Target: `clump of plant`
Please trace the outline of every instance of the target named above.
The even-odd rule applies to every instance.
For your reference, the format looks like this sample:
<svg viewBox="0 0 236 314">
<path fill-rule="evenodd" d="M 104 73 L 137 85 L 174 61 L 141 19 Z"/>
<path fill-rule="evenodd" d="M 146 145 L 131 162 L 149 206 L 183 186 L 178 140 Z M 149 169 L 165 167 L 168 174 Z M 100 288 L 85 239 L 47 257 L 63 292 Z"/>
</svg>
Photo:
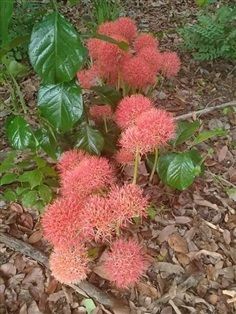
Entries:
<svg viewBox="0 0 236 314">
<path fill-rule="evenodd" d="M 0 166 L 0 177 L 1 195 L 2 199 L 8 202 L 21 202 L 24 207 L 33 207 L 40 211 L 44 209 L 46 205 L 50 203 L 55 195 L 54 187 L 57 187 L 57 175 L 54 169 L 42 158 L 33 153 L 28 153 L 22 158 L 19 151 L 10 151 Z"/>
<path fill-rule="evenodd" d="M 214 13 L 212 13 L 209 11 L 203 11 L 198 14 L 198 19 L 197 23 L 184 26 L 179 32 L 183 39 L 183 41 L 180 45 L 181 49 L 186 50 L 192 52 L 195 59 L 200 60 L 212 60 L 217 58 L 232 59 L 236 59 L 236 33 L 235 29 L 236 23 L 236 7 L 233 3 L 233 5 L 222 5 L 216 9 Z"/>
</svg>

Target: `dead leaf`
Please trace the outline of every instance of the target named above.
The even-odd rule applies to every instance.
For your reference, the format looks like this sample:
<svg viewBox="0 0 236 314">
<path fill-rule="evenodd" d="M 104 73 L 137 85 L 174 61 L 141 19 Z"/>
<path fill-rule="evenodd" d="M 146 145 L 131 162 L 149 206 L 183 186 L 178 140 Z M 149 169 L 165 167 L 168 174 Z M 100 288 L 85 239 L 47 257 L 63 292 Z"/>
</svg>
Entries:
<svg viewBox="0 0 236 314">
<path fill-rule="evenodd" d="M 23 209 L 21 205 L 17 203 L 14 202 L 10 204 L 10 210 L 13 211 L 14 211 L 21 214 L 23 213 Z"/>
<path fill-rule="evenodd" d="M 169 236 L 176 231 L 175 225 L 174 224 L 166 226 L 164 229 L 163 228 L 159 235 L 157 239 L 160 243 L 162 243 L 168 240 Z"/>
<path fill-rule="evenodd" d="M 174 218 L 176 219 L 175 220 L 176 224 L 186 224 L 192 221 L 193 220 L 189 217 L 183 216 L 178 216 Z"/>
<path fill-rule="evenodd" d="M 223 234 L 223 238 L 224 236 L 225 243 L 229 245 L 231 241 L 231 236 L 229 230 L 225 229 L 224 228 Z"/>
<path fill-rule="evenodd" d="M 34 301 L 32 301 L 28 308 L 28 310 L 27 314 L 41 314 L 41 312 L 38 307 L 36 302 Z"/>
<path fill-rule="evenodd" d="M 166 272 L 168 274 L 180 274 L 185 272 L 185 271 L 181 266 L 172 264 L 171 263 L 163 262 L 158 262 L 153 265 L 154 267 L 154 271 L 157 272 Z"/>
<path fill-rule="evenodd" d="M 169 236 L 168 241 L 169 246 L 176 252 L 180 253 L 187 254 L 189 250 L 188 251 L 188 246 L 187 242 L 183 237 L 178 234 L 173 234 Z"/>
<path fill-rule="evenodd" d="M 32 216 L 28 213 L 24 213 L 20 216 L 20 220 L 19 223 L 25 227 L 29 229 L 33 229 L 33 220 Z"/>
<path fill-rule="evenodd" d="M 12 264 L 14 263 L 10 263 L 11 262 L 7 263 L 6 263 L 2 265 L 1 265 L 0 269 L 5 275 L 10 277 L 11 276 L 17 275 L 16 274 L 16 267 Z"/>
<path fill-rule="evenodd" d="M 226 158 L 228 151 L 228 146 L 224 145 L 226 146 L 223 146 L 219 153 L 218 157 L 218 161 L 221 162 Z"/>
<path fill-rule="evenodd" d="M 107 275 L 104 271 L 102 266 L 101 265 L 97 265 L 99 266 L 96 266 L 92 269 L 94 273 L 95 273 L 100 276 L 100 277 L 104 279 L 109 280 L 108 276 Z"/>
<path fill-rule="evenodd" d="M 41 239 L 43 234 L 42 230 L 38 230 L 33 233 L 31 235 L 28 239 L 28 243 L 32 244 L 36 243 Z"/>
<path fill-rule="evenodd" d="M 27 274 L 22 283 L 38 283 L 38 282 L 43 280 L 43 274 L 41 268 L 37 267 L 34 268 Z"/>
<path fill-rule="evenodd" d="M 149 297 L 152 299 L 156 299 L 158 296 L 158 292 L 156 288 L 150 285 L 140 282 L 138 282 L 136 286 L 138 290 L 140 293 Z"/>
</svg>

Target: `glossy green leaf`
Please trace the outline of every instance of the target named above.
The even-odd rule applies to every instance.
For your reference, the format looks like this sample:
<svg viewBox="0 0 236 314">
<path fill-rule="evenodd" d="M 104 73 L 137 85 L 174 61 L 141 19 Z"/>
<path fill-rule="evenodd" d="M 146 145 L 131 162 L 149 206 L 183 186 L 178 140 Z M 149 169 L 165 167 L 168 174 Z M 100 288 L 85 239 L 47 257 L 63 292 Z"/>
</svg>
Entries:
<svg viewBox="0 0 236 314">
<path fill-rule="evenodd" d="M 9 184 L 15 181 L 16 181 L 16 180 L 18 176 L 17 174 L 13 173 L 7 173 L 1 178 L 0 185 L 4 185 Z"/>
<path fill-rule="evenodd" d="M 2 42 L 3 45 L 7 43 L 9 34 L 8 29 L 9 25 L 11 21 L 13 12 L 13 8 L 14 0 L 2 0 L 0 3 L 0 35 Z"/>
<path fill-rule="evenodd" d="M 30 144 L 32 140 L 32 133 L 31 129 L 29 125 L 24 119 L 23 117 L 19 116 L 12 116 L 7 120 L 6 127 L 6 134 L 8 138 L 11 145 L 16 149 L 23 149 L 27 148 Z"/>
<path fill-rule="evenodd" d="M 218 129 L 217 130 L 201 132 L 194 140 L 191 145 L 192 146 L 196 145 L 205 141 L 206 140 L 215 136 L 223 136 L 227 135 L 227 131 L 226 130 Z"/>
<path fill-rule="evenodd" d="M 30 191 L 25 194 L 23 194 L 22 201 L 22 205 L 25 207 L 33 207 L 36 203 L 38 199 L 38 195 L 37 191 L 33 190 L 34 191 Z"/>
<path fill-rule="evenodd" d="M 70 23 L 61 15 L 57 12 L 53 12 L 45 17 L 34 26 L 31 37 L 29 47 L 29 55 L 31 63 L 38 75 L 40 75 L 44 82 L 55 84 L 59 82 L 68 82 L 73 78 L 81 66 L 85 54 L 85 50 L 81 43 L 77 32 L 71 23 Z"/>
<path fill-rule="evenodd" d="M 22 196 L 20 195 L 25 194 L 29 192 L 30 190 L 30 188 L 26 187 L 25 187 L 20 186 L 16 188 L 16 192 L 18 196 Z"/>
<path fill-rule="evenodd" d="M 39 145 L 47 154 L 49 156 L 54 159 L 57 159 L 56 152 L 57 144 L 55 139 L 50 132 L 44 129 L 39 129 L 34 132 L 34 135 L 37 140 Z"/>
<path fill-rule="evenodd" d="M 34 156 L 33 159 L 36 163 L 38 167 L 38 168 L 42 168 L 46 166 L 47 162 L 45 161 L 46 160 L 37 156 Z"/>
<path fill-rule="evenodd" d="M 81 90 L 79 86 L 74 82 L 64 83 L 63 82 L 55 85 L 49 84 L 41 86 L 38 93 L 38 107 L 41 112 L 42 116 L 50 122 L 54 127 L 60 131 L 64 132 L 70 130 L 73 126 L 81 117 L 83 113 L 83 107 Z"/>
<path fill-rule="evenodd" d="M 76 133 L 74 147 L 76 147 L 82 149 L 91 154 L 101 155 L 100 154 L 104 145 L 104 140 L 102 135 L 99 131 L 94 129 L 89 125 L 85 123 L 81 126 L 79 133 L 78 131 L 77 135 Z"/>
<path fill-rule="evenodd" d="M 200 121 L 197 120 L 193 122 L 186 122 L 178 121 L 178 128 L 176 133 L 176 137 L 173 141 L 173 145 L 176 146 L 184 142 L 193 136 L 198 129 L 200 125 Z"/>
<path fill-rule="evenodd" d="M 32 189 L 37 186 L 40 185 L 43 179 L 43 175 L 41 171 L 38 169 L 34 169 L 36 170 L 27 171 L 22 174 L 18 179 L 19 182 L 28 182 L 30 185 L 31 189 Z"/>
<path fill-rule="evenodd" d="M 17 154 L 17 152 L 15 151 L 10 151 L 7 155 L 6 159 L 4 159 L 0 166 L 0 173 L 2 173 L 10 169 L 12 169 L 12 165 L 14 164 L 14 160 Z"/>
<path fill-rule="evenodd" d="M 106 104 L 110 105 L 113 109 L 115 109 L 118 103 L 122 98 L 122 96 L 120 93 L 120 92 L 113 88 L 108 86 L 97 86 L 90 88 L 93 90 L 97 93 L 99 97 L 95 97 L 91 99 L 91 101 L 93 104 L 102 105 Z"/>
<path fill-rule="evenodd" d="M 162 181 L 170 186 L 179 190 L 183 190 L 190 186 L 193 182 L 196 175 L 196 169 L 199 165 L 196 164 L 196 159 L 192 160 L 192 156 L 195 153 L 184 152 L 182 153 L 168 153 L 160 156 L 158 162 L 158 173 Z M 196 158 L 196 156 L 193 157 Z"/>
<path fill-rule="evenodd" d="M 39 196 L 42 200 L 45 203 L 43 204 L 47 204 L 51 201 L 52 197 L 52 192 L 50 188 L 46 185 L 45 184 L 41 184 L 38 188 L 38 192 Z"/>
</svg>

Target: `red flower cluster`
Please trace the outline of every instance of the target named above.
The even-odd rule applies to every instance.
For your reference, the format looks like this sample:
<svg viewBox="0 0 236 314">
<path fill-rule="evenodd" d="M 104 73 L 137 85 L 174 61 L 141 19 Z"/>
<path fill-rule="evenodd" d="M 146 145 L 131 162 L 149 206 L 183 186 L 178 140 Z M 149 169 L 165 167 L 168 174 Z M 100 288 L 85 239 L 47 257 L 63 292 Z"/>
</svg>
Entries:
<svg viewBox="0 0 236 314">
<path fill-rule="evenodd" d="M 86 70 L 79 71 L 77 76 L 80 84 L 83 88 L 89 88 L 95 85 L 100 85 L 100 77 L 104 83 L 120 88 L 126 84 L 126 89 L 133 88 L 144 92 L 156 83 L 156 76 L 160 73 L 169 78 L 177 74 L 180 67 L 180 60 L 175 52 L 161 53 L 158 48 L 158 41 L 150 34 L 138 34 L 136 24 L 131 18 L 122 17 L 113 22 L 105 22 L 98 28 L 97 32 L 102 35 L 108 36 L 119 42 L 125 42 L 129 47 L 128 51 L 122 49 L 116 44 L 95 38 L 89 38 L 87 45 L 90 57 L 93 61 L 93 65 Z"/>
<path fill-rule="evenodd" d="M 46 208 L 44 215 L 42 219 L 42 224 L 45 238 L 54 245 L 55 249 L 50 258 L 50 263 L 53 275 L 62 283 L 76 283 L 86 278 L 89 260 L 87 254 L 85 245 L 92 240 L 99 241 L 103 241 L 111 238 L 118 233 L 120 228 L 124 228 L 133 217 L 138 217 L 145 216 L 148 204 L 147 198 L 142 195 L 142 190 L 138 186 L 131 184 L 124 184 L 124 186 L 118 186 L 114 184 L 114 173 L 107 159 L 101 157 L 91 156 L 78 150 L 72 150 L 62 154 L 57 166 L 60 172 L 61 184 L 61 196 Z"/>
</svg>

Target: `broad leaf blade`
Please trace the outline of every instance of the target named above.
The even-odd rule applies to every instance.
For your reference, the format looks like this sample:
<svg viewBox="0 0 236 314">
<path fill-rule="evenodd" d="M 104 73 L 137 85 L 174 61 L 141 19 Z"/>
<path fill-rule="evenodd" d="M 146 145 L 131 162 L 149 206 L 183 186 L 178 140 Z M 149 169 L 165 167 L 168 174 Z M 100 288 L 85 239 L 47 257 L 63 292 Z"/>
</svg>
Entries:
<svg viewBox="0 0 236 314">
<path fill-rule="evenodd" d="M 81 65 L 85 55 L 85 49 L 82 45 L 77 32 L 71 24 L 62 16 L 55 12 L 47 16 L 34 26 L 31 37 L 29 47 L 29 55 L 31 63 L 36 72 L 40 75 L 45 82 L 53 84 L 60 82 L 69 81 L 74 77 Z"/>
<path fill-rule="evenodd" d="M 184 142 L 193 136 L 198 129 L 200 125 L 200 121 L 197 120 L 193 122 L 186 122 L 178 121 L 178 127 L 176 137 L 173 142 L 173 145 L 176 146 Z"/>
<path fill-rule="evenodd" d="M 83 107 L 81 89 L 77 84 L 73 82 L 66 83 L 64 82 L 54 85 L 50 84 L 42 85 L 39 90 L 38 95 L 38 107 L 41 112 L 42 116 L 46 118 L 54 127 L 60 131 L 65 132 L 70 130 L 73 126 L 81 117 L 83 113 Z"/>
<path fill-rule="evenodd" d="M 40 185 L 43 179 L 43 175 L 41 171 L 37 169 L 30 171 L 28 171 L 24 172 L 18 179 L 19 182 L 28 182 L 31 188 L 32 189 L 37 186 Z"/>
<path fill-rule="evenodd" d="M 4 0 L 6 1 L 1 1 L 0 6 L 0 36 L 2 40 L 2 43 L 3 45 L 7 43 L 8 39 L 9 32 L 8 31 L 8 27 L 11 20 L 12 19 L 13 9 L 14 0 Z"/>
<path fill-rule="evenodd" d="M 6 134 L 9 140 L 11 145 L 16 149 L 23 149 L 27 148 L 30 144 L 32 140 L 32 132 L 28 123 L 20 116 L 14 116 L 16 117 L 11 117 L 7 120 L 6 127 Z"/>
<path fill-rule="evenodd" d="M 90 88 L 93 90 L 97 93 L 99 97 L 97 98 L 92 98 L 91 101 L 92 103 L 100 105 L 108 104 L 109 105 L 114 109 L 115 109 L 118 103 L 122 98 L 122 96 L 120 93 L 120 92 L 113 88 L 108 86 L 97 86 Z"/>
<path fill-rule="evenodd" d="M 33 133 L 38 142 L 40 147 L 52 158 L 55 159 L 57 159 L 56 152 L 57 145 L 55 139 L 52 135 L 51 133 L 44 129 L 39 129 Z"/>
<path fill-rule="evenodd" d="M 199 134 L 192 143 L 191 146 L 193 146 L 203 142 L 208 139 L 212 137 L 221 135 L 224 136 L 228 133 L 227 132 L 226 130 L 217 129 L 217 130 L 210 131 L 206 131 Z"/>
<path fill-rule="evenodd" d="M 104 140 L 102 134 L 97 130 L 93 129 L 90 125 L 86 124 L 83 124 L 79 132 L 76 136 L 74 147 L 76 147 L 82 149 L 91 154 L 101 155 L 100 154 L 104 145 Z"/>
</svg>

